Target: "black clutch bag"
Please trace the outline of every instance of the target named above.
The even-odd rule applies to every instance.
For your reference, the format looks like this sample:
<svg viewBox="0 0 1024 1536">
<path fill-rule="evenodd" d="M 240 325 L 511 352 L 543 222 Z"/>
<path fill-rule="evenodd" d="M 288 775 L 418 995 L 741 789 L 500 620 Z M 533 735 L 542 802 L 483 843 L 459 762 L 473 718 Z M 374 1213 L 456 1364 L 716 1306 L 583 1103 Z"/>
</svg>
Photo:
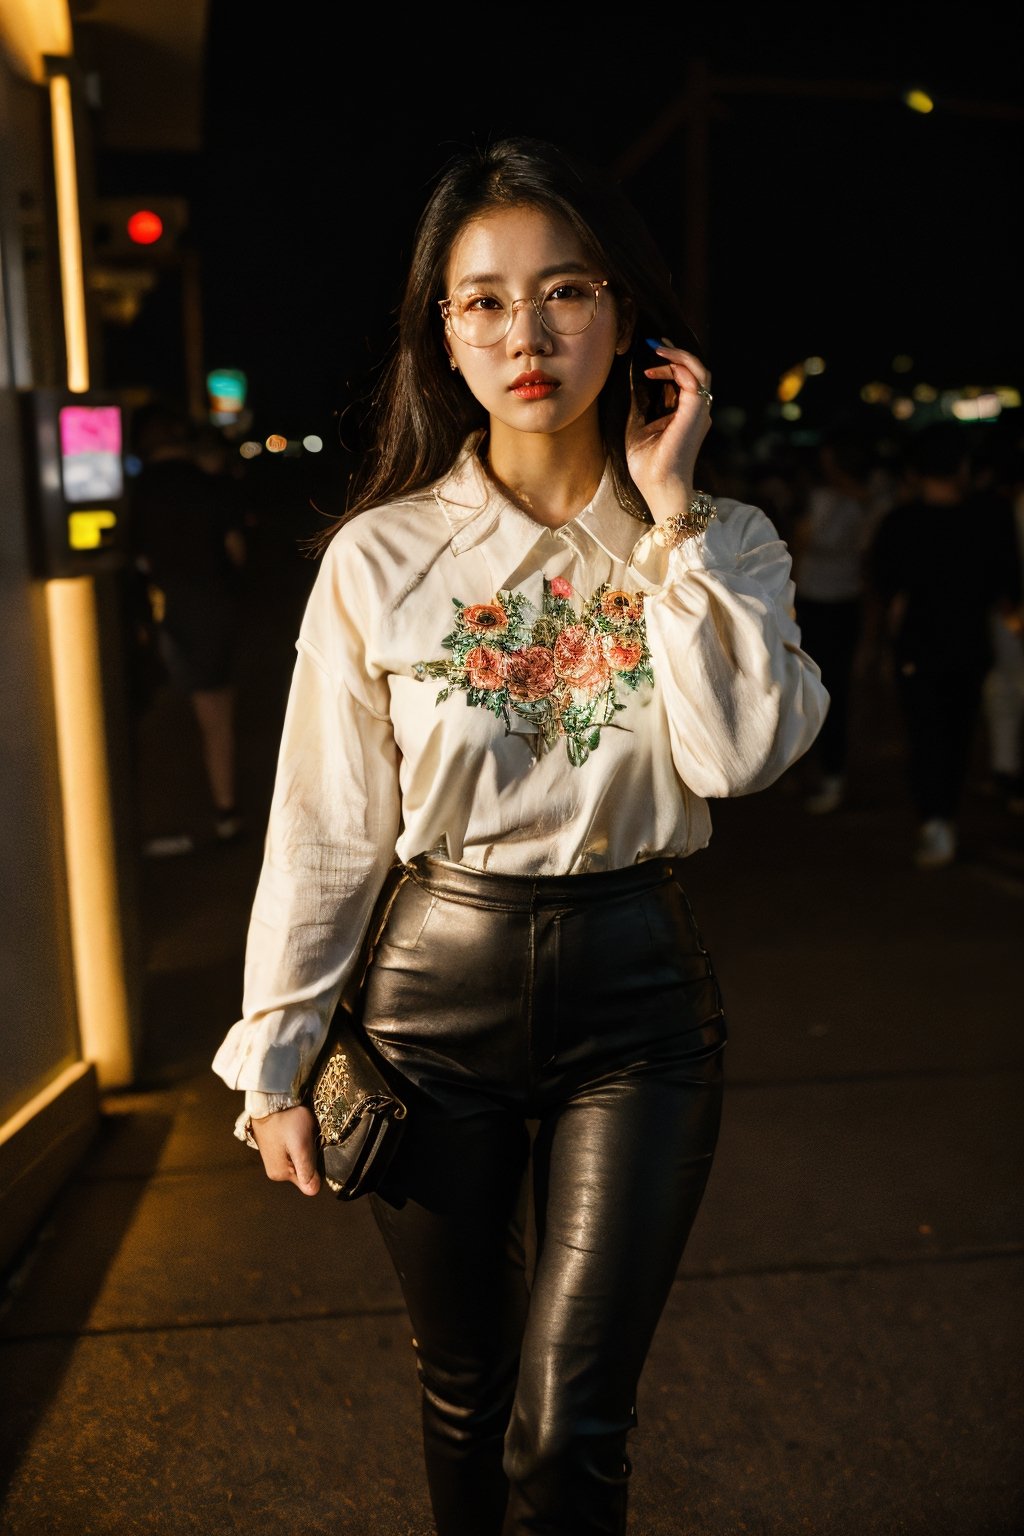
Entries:
<svg viewBox="0 0 1024 1536">
<path fill-rule="evenodd" d="M 385 1074 L 386 1067 L 360 1025 L 361 1003 L 365 978 L 397 892 L 407 875 L 400 864 L 389 871 L 376 905 L 352 982 L 339 1003 L 323 1047 L 312 1072 L 307 1098 L 319 1126 L 319 1162 L 325 1184 L 339 1199 L 354 1200 L 377 1187 L 396 1150 L 404 1128 L 406 1107 Z"/>
<path fill-rule="evenodd" d="M 327 1187 L 340 1199 L 352 1200 L 376 1188 L 396 1149 L 406 1115 L 406 1107 L 389 1086 L 367 1044 L 360 1037 L 350 1016 L 329 1034 L 327 1048 L 314 1072 L 310 1103 L 319 1126 L 321 1171 Z"/>
</svg>

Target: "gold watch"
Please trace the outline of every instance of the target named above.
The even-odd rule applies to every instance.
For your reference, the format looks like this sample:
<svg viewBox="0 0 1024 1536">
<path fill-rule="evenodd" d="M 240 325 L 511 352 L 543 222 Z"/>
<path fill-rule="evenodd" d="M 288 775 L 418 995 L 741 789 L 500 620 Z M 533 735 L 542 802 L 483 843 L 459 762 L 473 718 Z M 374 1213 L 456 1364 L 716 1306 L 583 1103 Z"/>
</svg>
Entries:
<svg viewBox="0 0 1024 1536">
<path fill-rule="evenodd" d="M 717 508 L 711 496 L 704 492 L 697 491 L 685 511 L 673 514 L 658 526 L 655 537 L 663 547 L 674 548 L 694 537 L 705 533 L 709 524 L 717 515 Z"/>
</svg>

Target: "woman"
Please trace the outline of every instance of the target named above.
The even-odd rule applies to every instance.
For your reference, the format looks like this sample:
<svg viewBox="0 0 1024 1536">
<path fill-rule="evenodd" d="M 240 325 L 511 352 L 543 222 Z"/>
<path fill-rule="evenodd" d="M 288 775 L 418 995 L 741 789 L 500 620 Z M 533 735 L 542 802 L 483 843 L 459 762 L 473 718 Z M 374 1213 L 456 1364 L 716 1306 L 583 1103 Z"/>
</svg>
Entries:
<svg viewBox="0 0 1024 1536">
<path fill-rule="evenodd" d="M 788 553 L 761 511 L 694 492 L 695 459 L 709 426 L 710 376 L 697 351 L 674 344 L 689 335 L 666 270 L 636 212 L 595 172 L 548 144 L 516 138 L 459 157 L 441 175 L 421 219 L 365 481 L 327 542 L 303 622 L 246 962 L 244 1012 L 216 1055 L 214 1070 L 247 1098 L 235 1132 L 258 1145 L 268 1175 L 313 1195 L 319 1187 L 311 1112 L 298 1101 L 394 860 L 403 870 L 363 988 L 363 1024 L 397 1074 L 409 1112 L 402 1144 L 372 1205 L 400 1279 L 417 1341 L 428 1483 L 439 1536 L 623 1532 L 637 1381 L 708 1177 L 719 1122 L 725 1025 L 716 981 L 681 884 L 682 861 L 710 837 L 707 800 L 768 786 L 812 743 L 827 700 L 792 619 Z M 531 1166 L 537 1254 L 528 1286 L 520 1197 Z"/>
</svg>

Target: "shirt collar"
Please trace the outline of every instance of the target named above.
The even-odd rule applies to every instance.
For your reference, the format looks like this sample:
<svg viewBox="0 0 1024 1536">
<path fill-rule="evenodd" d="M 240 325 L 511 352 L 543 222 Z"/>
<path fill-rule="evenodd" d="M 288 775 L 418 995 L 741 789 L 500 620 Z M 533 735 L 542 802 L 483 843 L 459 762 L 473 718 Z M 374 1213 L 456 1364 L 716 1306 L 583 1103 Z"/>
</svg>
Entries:
<svg viewBox="0 0 1024 1536">
<path fill-rule="evenodd" d="M 560 538 L 584 553 L 588 538 L 614 559 L 625 564 L 646 527 L 621 506 L 616 493 L 609 460 L 594 496 L 575 518 L 555 530 L 536 522 L 509 500 L 487 476 L 476 452 L 485 433 L 482 429 L 469 436 L 451 472 L 434 487 L 433 494 L 452 528 L 451 549 L 456 556 L 487 541 L 488 564 L 507 573 L 516 570 L 540 538 Z"/>
</svg>

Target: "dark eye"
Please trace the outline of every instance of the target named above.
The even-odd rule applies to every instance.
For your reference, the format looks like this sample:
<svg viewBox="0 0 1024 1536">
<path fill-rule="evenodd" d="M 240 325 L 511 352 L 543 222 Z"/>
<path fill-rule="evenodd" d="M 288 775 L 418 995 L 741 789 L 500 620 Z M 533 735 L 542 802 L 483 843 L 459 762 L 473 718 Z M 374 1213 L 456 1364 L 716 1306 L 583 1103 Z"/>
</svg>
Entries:
<svg viewBox="0 0 1024 1536">
<path fill-rule="evenodd" d="M 467 296 L 458 300 L 458 309 L 464 313 L 496 312 L 501 309 L 500 301 L 492 295 L 480 294 Z"/>
<path fill-rule="evenodd" d="M 585 298 L 590 299 L 593 290 L 587 284 L 586 288 L 575 282 L 566 281 L 555 286 L 549 290 L 545 297 L 545 301 L 553 300 L 557 302 L 570 302 L 577 299 Z"/>
</svg>

